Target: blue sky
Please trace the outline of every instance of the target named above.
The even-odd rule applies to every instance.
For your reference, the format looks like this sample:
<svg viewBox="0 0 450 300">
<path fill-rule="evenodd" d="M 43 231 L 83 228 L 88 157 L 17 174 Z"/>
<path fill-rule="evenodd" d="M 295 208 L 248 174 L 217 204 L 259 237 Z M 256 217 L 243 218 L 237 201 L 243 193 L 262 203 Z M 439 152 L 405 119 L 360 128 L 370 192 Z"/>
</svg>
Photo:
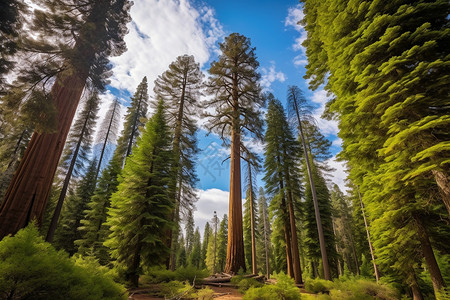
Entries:
<svg viewBox="0 0 450 300">
<path fill-rule="evenodd" d="M 217 59 L 219 54 L 218 45 L 229 33 L 237 32 L 250 38 L 252 46 L 256 47 L 256 54 L 260 63 L 261 83 L 265 90 L 272 91 L 284 104 L 288 85 L 297 85 L 304 91 L 307 98 L 314 107 L 314 114 L 323 134 L 333 141 L 333 155 L 340 149 L 336 123 L 319 119 L 328 98 L 323 88 L 313 92 L 307 89 L 307 84 L 303 77 L 305 71 L 306 57 L 301 43 L 306 36 L 304 29 L 295 23 L 302 18 L 302 10 L 297 1 L 285 0 L 278 1 L 234 0 L 225 1 L 221 0 L 135 0 L 131 12 L 133 20 L 129 25 L 130 32 L 126 37 L 128 51 L 121 56 L 112 59 L 114 73 L 109 92 L 105 95 L 104 108 L 114 96 L 118 96 L 126 103 L 129 99 L 129 95 L 133 93 L 143 76 L 147 76 L 149 83 L 149 92 L 152 97 L 153 82 L 178 55 L 188 54 L 193 55 L 200 64 L 206 75 L 211 62 Z M 204 129 L 200 129 L 198 135 L 201 152 L 198 159 L 197 170 L 200 180 L 198 187 L 199 199 L 195 215 L 196 223 L 202 228 L 207 220 L 211 219 L 215 209 L 220 217 L 228 211 L 229 161 L 222 163 L 230 150 L 222 147 L 220 139 L 212 134 L 206 137 Z M 332 158 L 328 163 L 337 169 L 332 180 L 343 188 L 344 175 L 341 165 Z M 254 144 L 254 150 L 262 152 L 263 144 Z M 205 121 L 199 119 L 200 126 Z"/>
</svg>

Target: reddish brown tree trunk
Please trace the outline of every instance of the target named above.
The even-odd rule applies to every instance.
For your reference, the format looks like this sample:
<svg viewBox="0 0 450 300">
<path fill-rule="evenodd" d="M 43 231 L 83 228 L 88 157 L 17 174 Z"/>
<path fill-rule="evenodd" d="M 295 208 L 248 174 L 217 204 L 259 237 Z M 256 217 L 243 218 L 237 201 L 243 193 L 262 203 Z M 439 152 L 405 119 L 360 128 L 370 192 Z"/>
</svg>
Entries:
<svg viewBox="0 0 450 300">
<path fill-rule="evenodd" d="M 426 230 L 422 222 L 421 216 L 415 215 L 414 217 L 416 224 L 418 236 L 419 240 L 421 244 L 422 252 L 424 256 L 432 282 L 433 288 L 436 295 L 437 295 L 438 291 L 444 287 L 445 287 L 445 283 L 438 265 Z"/>
<path fill-rule="evenodd" d="M 241 268 L 246 271 L 243 236 L 242 210 L 241 179 L 240 156 L 240 136 L 236 129 L 240 127 L 233 124 L 231 140 L 231 156 L 230 179 L 229 213 L 228 232 L 227 257 L 225 268 L 225 273 L 237 273 Z"/>
<path fill-rule="evenodd" d="M 87 72 L 83 73 L 74 71 L 72 74 L 61 73 L 56 79 L 51 91 L 58 114 L 58 128 L 56 133 L 46 134 L 34 133 L 17 170 L 11 181 L 0 208 L 0 239 L 9 234 L 14 234 L 20 229 L 26 226 L 31 220 L 36 219 L 39 225 L 41 224 L 44 211 L 54 175 L 75 113 L 87 78 Z"/>
</svg>

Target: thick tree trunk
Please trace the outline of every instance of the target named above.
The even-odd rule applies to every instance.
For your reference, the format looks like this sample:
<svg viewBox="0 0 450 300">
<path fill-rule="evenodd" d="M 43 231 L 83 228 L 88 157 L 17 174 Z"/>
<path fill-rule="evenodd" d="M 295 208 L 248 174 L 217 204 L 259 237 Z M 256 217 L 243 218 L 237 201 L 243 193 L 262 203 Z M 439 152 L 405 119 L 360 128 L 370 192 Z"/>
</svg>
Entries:
<svg viewBox="0 0 450 300">
<path fill-rule="evenodd" d="M 78 153 L 83 139 L 88 121 L 90 117 L 91 111 L 89 111 L 84 123 L 82 130 L 75 149 L 73 153 L 72 159 L 64 181 L 62 189 L 52 218 L 48 231 L 46 238 L 46 242 L 52 242 L 57 225 L 60 215 L 69 184 L 73 171 L 76 162 L 78 157 Z"/>
<path fill-rule="evenodd" d="M 424 256 L 432 282 L 435 294 L 436 296 L 439 290 L 446 286 L 434 254 L 428 235 L 422 221 L 421 216 L 417 215 L 413 215 L 416 223 L 418 237 L 421 244 L 422 252 Z"/>
<path fill-rule="evenodd" d="M 51 92 L 58 114 L 58 129 L 56 133 L 48 134 L 34 133 L 17 170 L 11 181 L 0 208 L 0 239 L 9 234 L 14 234 L 20 229 L 26 226 L 31 220 L 36 219 L 40 225 L 55 172 L 75 113 L 87 78 L 87 73 L 76 72 L 70 73 L 69 72 L 60 74 L 52 88 Z"/>
<path fill-rule="evenodd" d="M 424 299 L 418 283 L 415 273 L 414 269 L 411 268 L 411 273 L 409 281 L 410 286 L 413 298 L 413 300 L 422 300 Z"/>
<path fill-rule="evenodd" d="M 225 268 L 225 273 L 238 273 L 241 268 L 246 271 L 243 236 L 242 209 L 241 179 L 240 156 L 240 133 L 235 129 L 240 128 L 236 125 L 232 127 L 231 148 L 231 156 L 230 179 L 229 213 L 228 232 L 227 257 Z"/>
<path fill-rule="evenodd" d="M 442 197 L 442 201 L 443 201 L 445 205 L 449 215 L 450 215 L 450 180 L 449 176 L 447 176 L 445 172 L 436 170 L 433 170 L 432 173 L 439 188 L 441 192 Z"/>
<path fill-rule="evenodd" d="M 252 255 L 252 274 L 258 274 L 257 268 L 256 255 L 256 249 L 255 232 L 254 217 L 253 196 L 253 190 L 251 166 L 250 161 L 247 162 L 248 165 L 249 179 L 249 186 L 250 208 L 251 228 L 251 235 Z"/>
</svg>

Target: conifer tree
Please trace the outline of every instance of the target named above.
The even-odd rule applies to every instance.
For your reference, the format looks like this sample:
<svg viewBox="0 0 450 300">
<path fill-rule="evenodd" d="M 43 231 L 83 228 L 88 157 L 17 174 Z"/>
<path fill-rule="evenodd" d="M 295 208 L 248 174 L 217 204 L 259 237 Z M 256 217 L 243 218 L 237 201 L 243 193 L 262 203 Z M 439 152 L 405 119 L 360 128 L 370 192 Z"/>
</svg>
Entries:
<svg viewBox="0 0 450 300">
<path fill-rule="evenodd" d="M 178 250 L 176 262 L 177 262 L 177 267 L 186 267 L 188 262 L 187 259 L 187 255 L 186 251 L 185 240 L 183 236 L 182 232 L 180 232 L 180 236 L 178 242 L 179 247 Z"/>
<path fill-rule="evenodd" d="M 78 182 L 75 193 L 68 196 L 64 204 L 61 216 L 60 225 L 56 228 L 54 243 L 57 247 L 64 248 L 71 256 L 77 252 L 77 246 L 73 243 L 77 240 L 81 238 L 78 228 L 80 226 L 80 222 L 83 218 L 89 202 L 94 192 L 96 183 L 95 178 L 97 166 L 97 159 L 93 159 L 89 165 L 85 174 L 82 179 Z"/>
<path fill-rule="evenodd" d="M 425 226 L 428 215 L 438 211 L 448 217 L 450 210 L 450 193 L 448 179 L 448 112 L 447 108 L 449 88 L 445 75 L 448 58 L 447 35 L 449 2 L 445 1 L 382 2 L 371 4 L 365 1 L 357 1 L 348 6 L 345 2 L 318 1 L 305 1 L 305 23 L 309 38 L 305 42 L 309 62 L 307 77 L 312 78 L 311 87 L 316 88 L 328 78 L 327 89 L 337 95 L 328 106 L 328 112 L 339 120 L 340 136 L 343 141 L 343 157 L 349 161 L 350 178 L 361 187 L 363 201 L 371 218 L 379 218 L 397 228 L 398 232 L 404 233 L 402 240 L 414 236 L 420 241 L 420 248 L 430 274 L 435 292 L 445 286 L 432 249 L 439 246 L 433 242 L 431 230 Z M 420 298 L 413 262 L 409 261 L 393 264 L 398 272 L 409 271 L 408 281 L 416 296 Z M 320 30 L 324 24 L 334 24 L 331 30 Z M 391 252 L 378 250 L 375 245 L 376 251 L 390 257 Z M 447 211 L 442 211 L 439 202 L 444 204 Z M 403 249 L 403 254 L 416 249 Z M 387 211 L 380 212 L 381 203 Z M 413 242 L 407 247 L 418 247 Z M 395 242 L 388 239 L 382 239 L 386 242 Z"/>
<path fill-rule="evenodd" d="M 266 191 L 275 198 L 277 203 L 276 212 L 280 220 L 284 220 L 284 228 L 288 273 L 295 278 L 296 283 L 301 283 L 302 279 L 298 246 L 297 229 L 295 220 L 294 201 L 298 200 L 293 195 L 300 195 L 300 186 L 299 182 L 301 175 L 298 163 L 300 150 L 298 142 L 294 139 L 292 131 L 288 124 L 284 109 L 279 100 L 275 99 L 273 95 L 269 95 L 269 99 L 268 112 L 266 116 L 267 128 L 265 136 L 265 153 L 266 159 L 264 163 L 264 167 L 266 172 L 264 179 L 266 183 Z"/>
<path fill-rule="evenodd" d="M 93 131 L 95 128 L 99 106 L 99 99 L 98 95 L 95 91 L 87 100 L 72 128 L 65 146 L 65 152 L 62 158 L 61 168 L 64 169 L 66 174 L 62 186 L 61 190 L 46 237 L 46 241 L 52 242 L 53 238 L 58 222 L 61 211 L 72 176 L 77 177 L 84 168 L 86 163 L 88 160 L 88 156 L 92 148 Z"/>
<path fill-rule="evenodd" d="M 203 237 L 201 252 L 201 262 L 200 267 L 202 268 L 206 267 L 206 258 L 208 247 L 208 246 L 212 231 L 212 229 L 208 221 L 205 225 Z"/>
<path fill-rule="evenodd" d="M 164 241 L 164 230 L 172 225 L 167 218 L 173 206 L 169 198 L 168 188 L 170 177 L 170 167 L 172 154 L 169 148 L 170 144 L 170 137 L 164 114 L 163 103 L 160 99 L 157 111 L 147 123 L 144 131 L 137 145 L 134 149 L 135 153 L 127 159 L 125 166 L 120 176 L 118 190 L 111 196 L 111 207 L 108 213 L 107 224 L 110 228 L 111 233 L 104 244 L 111 249 L 111 256 L 115 259 L 114 264 L 124 270 L 125 278 L 134 286 L 138 286 L 138 281 L 142 266 L 150 266 L 160 264 L 168 254 L 168 249 Z"/>
<path fill-rule="evenodd" d="M 244 232 L 244 244 L 247 264 L 252 266 L 252 274 L 258 274 L 256 251 L 256 227 L 258 222 L 256 214 L 257 209 L 256 196 L 255 178 L 259 167 L 258 158 L 255 154 L 249 152 L 245 152 L 246 170 L 246 197 L 244 205 L 244 214 L 243 218 Z"/>
<path fill-rule="evenodd" d="M 309 152 L 311 151 L 311 145 L 309 140 L 307 140 L 306 134 L 304 131 L 302 122 L 309 120 L 301 120 L 305 118 L 304 109 L 306 101 L 300 89 L 296 86 L 288 86 L 288 100 L 290 112 L 296 115 L 293 119 L 297 126 L 302 144 L 305 163 L 307 169 L 309 181 L 309 185 L 311 192 L 313 202 L 316 221 L 315 223 L 317 227 L 319 243 L 321 252 L 323 270 L 325 279 L 331 280 L 331 274 L 329 266 L 329 260 L 325 245 L 326 243 L 323 231 L 320 210 L 318 203 L 316 188 L 313 175 Z M 309 143 L 309 149 L 307 148 Z"/>
<path fill-rule="evenodd" d="M 138 86 L 135 93 L 131 99 L 131 103 L 126 112 L 124 126 L 117 144 L 113 159 L 121 162 L 122 167 L 125 162 L 125 159 L 132 153 L 132 149 L 136 142 L 139 135 L 139 129 L 144 126 L 148 107 L 148 86 L 147 79 L 145 76 Z"/>
<path fill-rule="evenodd" d="M 260 75 L 256 72 L 259 65 L 255 55 L 255 48 L 251 47 L 249 38 L 233 32 L 220 45 L 221 54 L 218 61 L 213 62 L 209 71 L 211 76 L 207 84 L 208 92 L 213 98 L 205 102 L 205 106 L 215 109 L 214 113 L 204 113 L 208 119 L 206 126 L 208 130 L 218 133 L 224 142 L 231 136 L 230 190 L 229 207 L 229 220 L 227 258 L 225 273 L 236 273 L 241 269 L 246 270 L 244 253 L 242 219 L 241 169 L 240 165 L 241 139 L 248 134 L 258 138 L 262 138 L 261 128 L 262 124 L 259 108 L 264 105 L 264 99 L 260 95 L 260 88 L 258 82 Z"/>
<path fill-rule="evenodd" d="M 217 236 L 217 261 L 218 271 L 223 272 L 225 267 L 227 250 L 228 232 L 228 219 L 227 214 L 224 214 L 224 215 L 220 224 L 219 229 Z"/>
<path fill-rule="evenodd" d="M 83 90 L 87 82 L 100 90 L 104 89 L 110 68 L 108 57 L 123 53 L 126 49 L 123 37 L 127 31 L 126 24 L 129 20 L 128 11 L 131 3 L 127 0 L 97 0 L 86 3 L 68 0 L 53 2 L 43 1 L 39 3 L 43 9 L 35 11 L 34 29 L 39 33 L 37 39 L 48 43 L 31 45 L 38 51 L 48 50 L 55 59 L 56 69 L 49 60 L 41 60 L 29 71 L 26 80 L 37 88 L 30 95 L 40 93 L 39 99 L 49 100 L 44 102 L 51 103 L 54 108 L 57 127 L 54 133 L 34 133 L 17 170 L 11 182 L 0 207 L 0 238 L 8 234 L 13 234 L 34 218 L 41 223 L 44 210 L 61 153 Z M 53 82 L 51 90 L 47 93 L 45 83 Z"/>
<path fill-rule="evenodd" d="M 95 144 L 101 144 L 102 146 L 99 157 L 98 161 L 98 165 L 95 178 L 96 182 L 102 168 L 104 155 L 107 153 L 107 148 L 111 145 L 116 142 L 118 132 L 120 117 L 120 104 L 117 98 L 114 98 L 98 130 Z"/>
<path fill-rule="evenodd" d="M 187 214 L 186 221 L 185 229 L 186 235 L 186 252 L 188 257 L 189 257 L 191 253 L 194 246 L 194 225 L 195 227 L 194 221 L 193 214 L 192 210 L 189 210 Z"/>
<path fill-rule="evenodd" d="M 193 56 L 184 55 L 177 57 L 175 61 L 170 64 L 168 70 L 166 71 L 155 80 L 155 85 L 154 90 L 156 97 L 164 99 L 167 107 L 168 121 L 169 127 L 173 129 L 173 140 L 174 164 L 172 169 L 174 192 L 173 198 L 175 202 L 175 209 L 173 213 L 173 220 L 175 224 L 174 231 L 168 235 L 173 237 L 171 243 L 171 251 L 170 266 L 172 270 L 176 267 L 175 256 L 178 246 L 176 242 L 179 230 L 180 214 L 188 210 L 192 210 L 194 204 L 197 200 L 194 187 L 198 179 L 195 171 L 194 160 L 195 156 L 198 152 L 196 136 L 197 128 L 195 119 L 199 112 L 200 105 L 199 100 L 201 93 L 203 74 L 200 69 L 200 65 L 196 63 Z"/>
<path fill-rule="evenodd" d="M 258 241 L 258 254 L 257 256 L 259 259 L 258 265 L 261 272 L 265 273 L 266 277 L 270 279 L 270 264 L 271 242 L 270 240 L 271 236 L 271 230 L 269 214 L 264 190 L 261 186 L 259 190 L 258 207 L 258 217 L 259 221 L 257 226 L 257 230 L 260 234 Z"/>
<path fill-rule="evenodd" d="M 130 147 L 133 147 L 139 134 L 139 128 L 143 126 L 148 106 L 148 100 L 147 81 L 145 76 L 131 99 L 131 103 L 127 110 L 125 117 L 124 127 L 118 140 L 113 156 L 108 165 L 103 171 L 98 183 L 98 185 L 89 205 L 86 213 L 86 217 L 81 223 L 80 229 L 83 233 L 82 238 L 75 243 L 79 246 L 79 252 L 83 254 L 92 253 L 99 259 L 101 263 L 106 264 L 109 260 L 108 250 L 103 244 L 109 233 L 109 228 L 105 223 L 110 202 L 111 195 L 117 191 L 118 183 L 118 177 L 125 162 L 126 157 L 131 153 Z M 110 109 L 110 117 L 106 131 L 110 133 L 115 121 L 114 118 L 119 118 L 118 111 L 115 117 L 118 103 L 113 103 Z M 99 163 L 98 169 L 101 167 Z M 106 144 L 104 143 L 103 150 Z"/>
<path fill-rule="evenodd" d="M 202 260 L 202 248 L 200 232 L 198 227 L 197 227 L 194 233 L 193 238 L 192 250 L 189 257 L 190 265 L 194 266 L 196 268 L 201 268 L 203 263 Z"/>
</svg>

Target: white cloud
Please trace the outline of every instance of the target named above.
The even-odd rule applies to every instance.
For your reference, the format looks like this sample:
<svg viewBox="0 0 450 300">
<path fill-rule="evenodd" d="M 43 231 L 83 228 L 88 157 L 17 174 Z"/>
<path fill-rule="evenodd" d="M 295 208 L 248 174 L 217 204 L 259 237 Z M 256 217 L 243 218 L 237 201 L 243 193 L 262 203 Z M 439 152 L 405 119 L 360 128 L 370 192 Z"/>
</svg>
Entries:
<svg viewBox="0 0 450 300">
<path fill-rule="evenodd" d="M 226 214 L 228 215 L 229 192 L 214 188 L 210 189 L 204 190 L 197 190 L 197 192 L 199 199 L 196 205 L 197 209 L 194 213 L 195 226 L 199 226 L 201 234 L 203 234 L 203 229 L 206 223 L 206 222 L 210 222 L 213 217 L 214 211 L 216 211 L 218 217 L 222 220 L 223 215 Z"/>
<path fill-rule="evenodd" d="M 270 65 L 269 69 L 263 67 L 261 70 L 262 75 L 261 76 L 260 83 L 264 90 L 270 90 L 270 87 L 272 83 L 276 81 L 283 82 L 285 81 L 287 77 L 284 73 L 280 71 L 276 71 L 275 66 L 275 62 L 271 62 L 271 67 Z"/>
<path fill-rule="evenodd" d="M 127 45 L 128 51 L 119 57 L 112 58 L 113 68 L 112 86 L 119 89 L 125 89 L 133 93 L 143 77 L 147 76 L 149 83 L 149 93 L 153 88 L 153 82 L 157 76 L 166 70 L 168 66 L 177 56 L 185 54 L 194 55 L 196 61 L 203 65 L 208 61 L 212 53 L 217 51 L 215 44 L 224 34 L 221 24 L 214 18 L 214 10 L 208 7 L 197 9 L 191 5 L 189 0 L 167 0 L 163 1 L 153 0 L 136 0 L 131 9 L 131 14 L 133 21 L 128 25 L 129 33 L 125 38 Z"/>
<path fill-rule="evenodd" d="M 297 66 L 304 66 L 308 64 L 307 58 L 306 60 L 303 55 L 299 55 L 297 56 L 293 59 L 293 62 L 296 67 Z"/>
<path fill-rule="evenodd" d="M 327 160 L 326 163 L 335 170 L 331 172 L 331 181 L 339 186 L 340 190 L 346 194 L 346 190 L 345 181 L 348 175 L 346 171 L 346 167 L 344 162 L 337 161 L 336 156 L 333 156 L 333 157 Z"/>
<path fill-rule="evenodd" d="M 304 18 L 304 14 L 302 6 L 298 3 L 297 5 L 288 9 L 288 14 L 285 20 L 285 27 L 291 27 L 301 35 L 296 38 L 292 47 L 294 51 L 301 51 L 302 54 L 298 56 L 294 59 L 294 65 L 298 66 L 305 65 L 306 57 L 306 49 L 301 44 L 307 39 L 307 33 L 303 26 L 297 23 Z"/>
<path fill-rule="evenodd" d="M 326 103 L 330 100 L 332 96 L 326 91 L 321 87 L 314 92 L 310 100 L 314 103 L 319 104 L 319 107 L 312 112 L 312 114 L 321 132 L 325 135 L 337 135 L 339 130 L 337 121 L 333 120 L 329 121 L 321 118 L 322 115 L 325 109 Z"/>
</svg>

